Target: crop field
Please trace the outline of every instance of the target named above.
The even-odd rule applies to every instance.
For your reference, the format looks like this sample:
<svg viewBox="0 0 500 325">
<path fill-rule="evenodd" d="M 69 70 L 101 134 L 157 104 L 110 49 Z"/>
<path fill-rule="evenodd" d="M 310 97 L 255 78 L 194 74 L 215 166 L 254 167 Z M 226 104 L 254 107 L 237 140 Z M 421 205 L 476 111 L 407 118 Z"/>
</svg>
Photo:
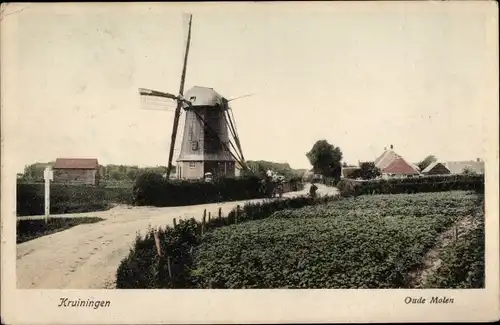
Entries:
<svg viewBox="0 0 500 325">
<path fill-rule="evenodd" d="M 447 288 L 471 288 L 484 286 L 484 213 L 482 207 L 482 195 L 472 192 L 454 191 L 434 193 L 378 195 L 361 196 L 293 210 L 282 210 L 274 213 L 268 218 L 219 228 L 204 234 L 201 243 L 194 249 L 191 273 L 193 287 L 202 288 L 409 288 L 422 287 Z M 428 253 L 436 251 L 441 263 L 435 263 L 436 255 Z"/>
</svg>

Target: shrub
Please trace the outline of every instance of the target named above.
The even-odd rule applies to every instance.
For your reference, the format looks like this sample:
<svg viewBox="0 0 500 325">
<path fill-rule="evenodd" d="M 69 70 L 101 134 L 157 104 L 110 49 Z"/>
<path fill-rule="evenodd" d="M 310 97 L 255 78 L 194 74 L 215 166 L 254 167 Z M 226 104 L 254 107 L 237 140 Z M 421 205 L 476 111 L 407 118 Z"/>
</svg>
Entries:
<svg viewBox="0 0 500 325">
<path fill-rule="evenodd" d="M 210 183 L 202 181 L 166 180 L 160 175 L 151 172 L 147 172 L 139 176 L 134 187 L 134 202 L 136 205 L 167 206 L 173 206 L 190 205 L 226 201 L 230 201 L 252 199 L 265 197 L 265 193 L 262 189 L 262 184 L 260 179 L 254 176 L 239 178 L 220 178 Z"/>
<path fill-rule="evenodd" d="M 136 182 L 133 188 L 133 200 L 135 204 L 140 205 L 150 205 L 154 206 L 159 205 L 166 196 L 167 195 L 166 190 L 165 181 L 162 175 L 152 172 L 146 172 L 141 174 L 137 177 Z"/>
<path fill-rule="evenodd" d="M 348 197 L 353 196 L 357 194 L 357 188 L 358 184 L 352 180 L 348 179 L 342 179 L 337 185 L 337 187 L 342 197 Z"/>
<path fill-rule="evenodd" d="M 129 254 L 120 264 L 117 270 L 116 276 L 117 280 L 116 285 L 118 289 L 161 288 L 174 288 L 183 287 L 190 282 L 190 277 L 189 273 L 191 262 L 190 252 L 191 248 L 198 244 L 200 239 L 200 224 L 193 219 L 188 220 L 181 220 L 175 228 L 168 226 L 157 230 L 157 234 L 159 238 L 162 256 L 158 256 L 154 237 L 156 230 L 149 228 L 144 237 L 137 235 L 135 243 Z"/>
<path fill-rule="evenodd" d="M 455 175 L 453 176 L 437 176 L 417 178 L 394 179 L 382 180 L 373 180 L 360 182 L 356 182 L 355 191 L 354 189 L 355 195 L 374 194 L 395 194 L 429 192 L 451 191 L 458 190 L 472 190 L 480 193 L 484 193 L 484 175 Z"/>
</svg>

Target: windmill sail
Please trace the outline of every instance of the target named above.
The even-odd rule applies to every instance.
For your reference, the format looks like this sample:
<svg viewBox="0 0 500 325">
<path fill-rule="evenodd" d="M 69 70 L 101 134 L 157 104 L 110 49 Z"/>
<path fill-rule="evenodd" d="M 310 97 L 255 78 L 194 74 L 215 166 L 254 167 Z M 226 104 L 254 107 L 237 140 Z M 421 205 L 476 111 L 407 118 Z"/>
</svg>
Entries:
<svg viewBox="0 0 500 325">
<path fill-rule="evenodd" d="M 172 167 L 172 162 L 176 137 L 181 109 L 183 105 L 182 101 L 178 100 L 177 106 L 175 111 L 174 120 L 171 138 L 171 143 L 170 147 L 168 164 L 167 171 L 167 179 L 169 178 Z M 187 67 L 187 63 L 190 45 L 191 35 L 192 15 L 190 14 L 184 17 L 187 18 L 188 26 L 188 30 L 185 49 L 183 67 L 181 77 L 179 92 L 179 96 L 182 97 L 184 92 L 185 79 L 186 75 Z"/>
</svg>

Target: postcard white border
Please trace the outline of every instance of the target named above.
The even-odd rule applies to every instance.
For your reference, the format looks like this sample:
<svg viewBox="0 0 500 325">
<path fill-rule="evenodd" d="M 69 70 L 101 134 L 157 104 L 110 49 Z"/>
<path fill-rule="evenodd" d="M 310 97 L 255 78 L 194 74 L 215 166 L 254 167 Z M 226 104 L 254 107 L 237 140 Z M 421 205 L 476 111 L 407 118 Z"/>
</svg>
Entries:
<svg viewBox="0 0 500 325">
<path fill-rule="evenodd" d="M 437 10 L 476 10 L 490 13 L 491 25 L 486 32 L 491 45 L 491 78 L 484 81 L 484 86 L 492 95 L 485 118 L 486 182 L 486 289 L 467 290 L 163 290 L 16 290 L 15 197 L 16 176 L 8 155 L 17 149 L 10 146 L 9 138 L 15 136 L 15 130 L 9 128 L 9 111 L 16 109 L 16 90 L 12 86 L 16 73 L 16 41 L 17 20 L 12 16 L 2 21 L 1 30 L 1 129 L 2 135 L 1 162 L 1 232 L 2 236 L 1 255 L 1 319 L 8 324 L 28 323 L 33 324 L 65 324 L 172 323 L 193 324 L 197 323 L 346 322 L 371 322 L 476 321 L 490 321 L 500 318 L 499 280 L 498 153 L 498 111 L 499 107 L 498 90 L 498 10 L 496 2 L 474 1 L 449 2 L 423 2 L 297 3 L 202 3 L 168 4 L 164 3 L 76 4 L 9 4 L 11 13 L 29 5 L 29 10 L 51 10 L 62 13 L 71 13 L 89 11 L 105 13 L 117 9 L 138 12 L 162 11 L 196 12 L 212 10 L 232 12 L 237 11 L 297 11 L 322 12 L 343 6 L 352 10 L 366 11 L 388 7 L 404 6 L 406 10 L 417 11 L 428 9 L 430 5 Z M 57 307 L 61 297 L 88 299 L 111 300 L 111 307 L 98 309 L 64 308 Z M 408 296 L 419 297 L 445 296 L 454 298 L 455 303 L 446 305 L 406 305 L 403 299 Z"/>
</svg>

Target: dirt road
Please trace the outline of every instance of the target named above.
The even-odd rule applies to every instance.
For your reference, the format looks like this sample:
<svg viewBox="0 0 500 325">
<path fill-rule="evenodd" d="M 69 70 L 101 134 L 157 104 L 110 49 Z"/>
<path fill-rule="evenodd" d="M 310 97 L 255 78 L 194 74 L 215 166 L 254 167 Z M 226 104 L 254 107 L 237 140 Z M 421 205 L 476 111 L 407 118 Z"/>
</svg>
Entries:
<svg viewBox="0 0 500 325">
<path fill-rule="evenodd" d="M 98 289 L 115 288 L 115 272 L 121 260 L 126 257 L 138 231 L 143 234 L 149 226 L 156 227 L 172 223 L 174 218 L 201 218 L 204 209 L 213 214 L 217 213 L 219 206 L 225 214 L 235 207 L 250 201 L 238 201 L 191 206 L 159 208 L 149 207 L 134 207 L 120 206 L 107 211 L 62 216 L 97 216 L 106 220 L 97 223 L 81 225 L 66 230 L 17 245 L 17 287 L 21 289 L 35 288 L 40 289 Z M 322 195 L 335 195 L 338 189 L 334 188 L 318 185 L 318 193 Z M 307 184 L 305 189 L 300 192 L 287 193 L 283 196 L 289 197 L 306 194 L 309 188 Z"/>
</svg>

